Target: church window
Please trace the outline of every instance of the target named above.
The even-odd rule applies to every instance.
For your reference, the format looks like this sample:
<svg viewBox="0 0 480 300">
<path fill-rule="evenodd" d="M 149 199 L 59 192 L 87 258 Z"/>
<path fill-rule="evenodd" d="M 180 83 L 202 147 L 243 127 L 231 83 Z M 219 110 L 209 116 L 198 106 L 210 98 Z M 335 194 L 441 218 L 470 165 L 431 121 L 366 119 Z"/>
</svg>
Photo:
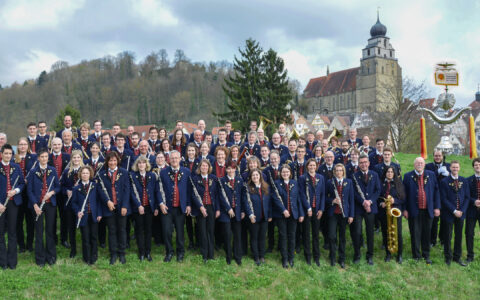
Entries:
<svg viewBox="0 0 480 300">
<path fill-rule="evenodd" d="M 384 46 L 386 49 L 386 39 L 384 39 Z"/>
<path fill-rule="evenodd" d="M 380 54 L 380 48 L 378 48 L 378 54 Z"/>
<path fill-rule="evenodd" d="M 390 57 L 394 57 L 392 55 L 392 50 L 390 50 Z"/>
<path fill-rule="evenodd" d="M 370 49 L 367 50 L 367 55 L 370 56 Z"/>
</svg>

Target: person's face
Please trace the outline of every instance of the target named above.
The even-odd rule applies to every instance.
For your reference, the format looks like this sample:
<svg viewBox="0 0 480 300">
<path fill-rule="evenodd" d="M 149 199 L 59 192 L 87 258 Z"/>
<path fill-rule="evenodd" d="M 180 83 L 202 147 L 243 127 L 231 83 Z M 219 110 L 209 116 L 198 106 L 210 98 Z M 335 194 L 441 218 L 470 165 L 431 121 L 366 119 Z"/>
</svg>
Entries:
<svg viewBox="0 0 480 300">
<path fill-rule="evenodd" d="M 207 155 L 209 151 L 209 148 L 207 144 L 205 143 L 203 144 L 202 144 L 200 148 L 200 153 L 201 151 L 202 155 Z"/>
<path fill-rule="evenodd" d="M 70 144 L 72 140 L 72 133 L 69 131 L 64 131 L 63 136 L 63 140 L 64 144 L 69 145 L 70 145 Z"/>
<path fill-rule="evenodd" d="M 102 137 L 102 143 L 105 147 L 109 147 L 110 146 L 111 138 L 110 140 L 110 135 L 106 135 Z"/>
<path fill-rule="evenodd" d="M 6 144 L 7 140 L 6 136 L 1 135 L 0 138 L 0 146 L 2 146 Z"/>
<path fill-rule="evenodd" d="M 280 135 L 276 134 L 275 133 L 272 137 L 272 142 L 276 145 L 280 144 L 281 138 L 280 140 Z"/>
<path fill-rule="evenodd" d="M 350 139 L 354 140 L 355 139 L 356 139 L 357 134 L 356 130 L 349 130 L 349 135 Z"/>
<path fill-rule="evenodd" d="M 169 140 L 163 140 L 162 145 L 163 152 L 164 151 L 168 152 L 170 149 L 169 150 L 170 146 L 170 145 L 168 141 Z"/>
<path fill-rule="evenodd" d="M 205 122 L 202 120 L 201 119 L 198 123 L 198 128 L 202 131 L 204 131 L 206 127 Z"/>
<path fill-rule="evenodd" d="M 48 163 L 48 152 L 45 152 L 41 154 L 38 158 L 40 165 L 44 166 L 45 165 Z"/>
<path fill-rule="evenodd" d="M 332 147 L 337 147 L 338 143 L 336 140 L 332 139 L 331 142 Z"/>
<path fill-rule="evenodd" d="M 324 149 L 328 148 L 328 141 L 326 140 L 322 140 L 322 146 Z"/>
<path fill-rule="evenodd" d="M 253 172 L 251 176 L 252 182 L 256 184 L 260 183 L 260 176 L 259 172 Z"/>
<path fill-rule="evenodd" d="M 480 173 L 480 162 L 475 162 L 473 168 L 474 166 L 474 170 L 477 174 Z"/>
<path fill-rule="evenodd" d="M 331 152 L 327 152 L 324 156 L 325 161 L 328 165 L 332 165 L 334 160 L 334 156 Z"/>
<path fill-rule="evenodd" d="M 72 120 L 70 116 L 65 116 L 64 120 L 64 124 L 66 128 L 70 128 L 72 124 Z"/>
<path fill-rule="evenodd" d="M 175 135 L 176 142 L 177 141 L 181 141 L 183 134 L 181 131 L 177 131 Z"/>
<path fill-rule="evenodd" d="M 280 131 L 278 132 L 283 134 L 284 132 L 285 134 L 286 128 L 284 124 L 280 124 L 279 127 L 278 131 Z"/>
<path fill-rule="evenodd" d="M 253 134 L 249 135 L 248 138 L 249 144 L 254 144 L 256 142 L 257 138 L 257 136 Z"/>
<path fill-rule="evenodd" d="M 311 143 L 313 142 L 315 137 L 314 136 L 313 134 L 308 134 L 307 136 L 307 140 L 310 144 Z"/>
<path fill-rule="evenodd" d="M 205 140 L 206 141 L 210 144 L 211 144 L 213 140 L 213 136 L 211 135 L 206 135 Z"/>
<path fill-rule="evenodd" d="M 394 173 L 392 169 L 390 167 L 386 173 L 386 177 L 388 180 L 392 180 L 394 176 Z"/>
<path fill-rule="evenodd" d="M 27 152 L 28 148 L 28 144 L 27 141 L 26 141 L 22 139 L 22 140 L 19 141 L 18 145 L 18 149 L 19 153 L 23 154 Z"/>
<path fill-rule="evenodd" d="M 443 157 L 442 153 L 437 151 L 437 152 L 434 153 L 434 161 L 437 163 L 441 163 L 443 161 Z"/>
<path fill-rule="evenodd" d="M 175 153 L 170 156 L 170 163 L 173 168 L 177 168 L 179 167 L 180 159 L 180 155 L 179 153 Z"/>
<path fill-rule="evenodd" d="M 160 154 L 156 156 L 156 164 L 162 166 L 164 165 L 166 160 L 165 161 L 165 156 L 162 154 Z"/>
<path fill-rule="evenodd" d="M 259 140 L 263 140 L 264 138 L 264 131 L 260 129 L 258 129 L 257 132 L 258 138 Z"/>
<path fill-rule="evenodd" d="M 318 132 L 317 131 L 316 136 L 317 141 L 323 140 L 324 134 L 322 132 Z"/>
<path fill-rule="evenodd" d="M 321 157 L 323 152 L 322 153 L 322 148 L 320 147 L 318 147 L 316 148 L 314 153 L 316 157 Z"/>
<path fill-rule="evenodd" d="M 350 157 L 353 162 L 357 162 L 358 161 L 359 155 L 357 153 L 353 152 L 350 154 Z"/>
<path fill-rule="evenodd" d="M 134 147 L 136 147 L 138 144 L 139 140 L 139 136 L 137 135 L 132 135 L 131 140 Z"/>
<path fill-rule="evenodd" d="M 335 175 L 335 177 L 339 178 L 343 178 L 344 174 L 343 169 L 340 165 L 339 167 L 336 167 L 334 171 Z"/>
<path fill-rule="evenodd" d="M 296 151 L 297 146 L 296 142 L 293 141 L 289 143 L 288 146 L 289 151 L 292 153 Z"/>
<path fill-rule="evenodd" d="M 388 151 L 386 152 L 384 152 L 383 155 L 384 161 L 388 163 L 391 162 L 392 157 L 392 153 Z"/>
<path fill-rule="evenodd" d="M 226 141 L 226 132 L 222 131 L 219 131 L 218 133 L 218 137 L 219 141 L 223 143 L 224 142 Z"/>
<path fill-rule="evenodd" d="M 307 167 L 309 173 L 313 173 L 312 174 L 316 172 L 317 166 L 315 162 L 310 162 Z"/>
<path fill-rule="evenodd" d="M 206 175 L 208 172 L 209 167 L 207 163 L 203 162 L 202 164 L 201 162 L 200 169 L 201 173 L 204 175 Z"/>
<path fill-rule="evenodd" d="M 108 165 L 108 167 L 113 170 L 114 169 L 117 167 L 118 162 L 116 158 L 114 157 L 113 157 L 109 160 Z"/>
<path fill-rule="evenodd" d="M 117 138 L 116 141 L 117 147 L 119 147 L 120 149 L 124 149 L 123 148 L 125 144 L 125 139 L 123 138 Z"/>
<path fill-rule="evenodd" d="M 145 141 L 141 141 L 139 145 L 139 149 L 140 153 L 145 154 L 148 152 L 148 143 Z"/>
<path fill-rule="evenodd" d="M 236 148 L 232 148 L 230 154 L 231 152 L 231 156 L 235 158 L 237 158 L 239 154 L 239 152 L 238 148 L 234 147 Z"/>
<path fill-rule="evenodd" d="M 291 173 L 289 169 L 287 168 L 283 168 L 281 172 L 282 179 L 287 180 L 291 179 L 290 178 L 290 175 Z"/>
<path fill-rule="evenodd" d="M 182 130 L 183 128 L 183 123 L 182 122 L 178 122 L 176 125 L 176 129 L 178 129 Z"/>
<path fill-rule="evenodd" d="M 256 131 L 257 127 L 257 123 L 255 122 L 251 122 L 250 127 L 251 130 Z"/>
<path fill-rule="evenodd" d="M 252 170 L 258 168 L 258 164 L 256 160 L 251 160 L 250 162 L 249 160 L 248 166 L 249 170 Z"/>
<path fill-rule="evenodd" d="M 422 159 L 417 158 L 414 163 L 414 167 L 417 172 L 422 173 L 425 167 L 425 161 Z"/>
<path fill-rule="evenodd" d="M 164 130 L 160 130 L 159 133 L 159 139 L 165 139 L 166 135 L 166 131 Z"/>
<path fill-rule="evenodd" d="M 384 146 L 384 142 L 382 141 L 380 141 L 376 143 L 376 147 L 379 151 L 383 151 Z"/>
<path fill-rule="evenodd" d="M 268 147 L 262 147 L 260 153 L 263 158 L 268 158 L 269 154 L 269 150 Z"/>
<path fill-rule="evenodd" d="M 29 136 L 34 137 L 37 135 L 37 127 L 35 126 L 31 126 L 27 128 Z"/>
<path fill-rule="evenodd" d="M 7 163 L 11 161 L 13 154 L 12 150 L 8 149 L 7 150 L 6 148 L 2 154 L 2 160 Z"/>
<path fill-rule="evenodd" d="M 92 145 L 90 149 L 91 153 L 95 155 L 96 157 L 99 154 L 100 150 L 100 148 L 95 144 L 93 145 Z"/>
<path fill-rule="evenodd" d="M 340 147 L 342 147 L 342 151 L 345 153 L 347 153 L 347 152 L 349 148 L 349 146 L 348 142 L 342 142 L 342 146 Z"/>
<path fill-rule="evenodd" d="M 79 155 L 75 155 L 71 157 L 72 162 L 74 166 L 79 166 L 81 161 L 82 161 L 82 157 Z"/>
<path fill-rule="evenodd" d="M 102 128 L 101 122 L 95 122 L 94 126 L 94 130 L 97 132 L 100 132 Z"/>
<path fill-rule="evenodd" d="M 225 124 L 225 127 L 228 132 L 230 132 L 232 129 L 232 125 L 230 124 Z"/>
<path fill-rule="evenodd" d="M 359 162 L 359 166 L 361 170 L 361 171 L 365 172 L 368 171 L 369 166 L 370 162 L 369 164 L 369 159 L 367 158 L 362 158 L 362 160 L 361 158 Z"/>
<path fill-rule="evenodd" d="M 234 135 L 234 139 L 237 143 L 238 142 L 241 140 L 241 134 L 239 132 L 235 132 Z"/>
<path fill-rule="evenodd" d="M 302 148 L 298 148 L 300 149 L 297 149 L 296 154 L 297 152 L 297 156 L 300 160 L 304 159 L 306 152 L 306 150 Z"/>
<path fill-rule="evenodd" d="M 197 142 L 201 142 L 202 138 L 202 133 L 200 131 L 196 131 L 194 134 L 194 140 Z"/>
<path fill-rule="evenodd" d="M 188 157 L 190 158 L 194 158 L 196 154 L 195 148 L 191 147 L 188 147 L 187 152 Z"/>
<path fill-rule="evenodd" d="M 85 181 L 89 181 L 90 177 L 90 172 L 89 170 L 85 168 L 86 169 L 82 169 L 81 175 L 79 176 L 81 176 L 81 180 L 87 182 Z"/>
<path fill-rule="evenodd" d="M 52 141 L 52 147 L 53 151 L 58 153 L 59 152 L 61 151 L 62 146 L 62 142 L 58 140 L 54 140 L 56 141 Z"/>
<path fill-rule="evenodd" d="M 116 136 L 120 131 L 120 129 L 121 131 L 120 126 L 113 126 L 112 130 L 113 134 L 114 135 Z"/>
<path fill-rule="evenodd" d="M 149 138 L 153 140 L 156 140 L 158 137 L 158 131 L 156 130 L 151 130 L 149 133 Z"/>
<path fill-rule="evenodd" d="M 131 133 L 132 135 L 134 131 L 134 127 L 132 126 L 128 126 L 127 129 L 127 133 L 130 137 Z"/>
<path fill-rule="evenodd" d="M 300 139 L 298 141 L 298 145 L 302 145 L 305 146 L 306 144 L 306 140 Z"/>
<path fill-rule="evenodd" d="M 280 158 L 278 154 L 272 154 L 270 157 L 270 162 L 275 166 L 277 166 L 279 164 Z"/>
<path fill-rule="evenodd" d="M 38 126 L 39 131 L 42 135 L 46 133 L 47 129 L 47 127 L 45 123 L 40 123 Z"/>
<path fill-rule="evenodd" d="M 363 145 L 368 146 L 369 146 L 370 142 L 370 140 L 368 136 L 364 136 L 362 140 Z"/>
<path fill-rule="evenodd" d="M 236 172 L 235 168 L 233 168 L 229 166 L 228 168 L 227 166 L 226 172 L 227 170 L 227 175 L 232 178 L 236 177 L 235 176 L 235 170 Z"/>
<path fill-rule="evenodd" d="M 223 151 L 218 151 L 217 154 L 217 158 L 216 156 L 217 161 L 219 161 L 224 162 L 226 158 L 225 152 Z"/>
<path fill-rule="evenodd" d="M 88 136 L 89 130 L 87 128 L 83 127 L 80 129 L 81 136 L 84 138 L 87 138 Z"/>
<path fill-rule="evenodd" d="M 146 162 L 142 160 L 143 161 L 139 161 L 137 165 L 139 171 L 141 172 L 145 172 L 146 170 Z"/>
<path fill-rule="evenodd" d="M 452 163 L 454 164 L 451 164 L 450 168 L 452 175 L 456 177 L 456 175 L 457 177 L 460 170 L 460 165 L 456 163 Z"/>
</svg>

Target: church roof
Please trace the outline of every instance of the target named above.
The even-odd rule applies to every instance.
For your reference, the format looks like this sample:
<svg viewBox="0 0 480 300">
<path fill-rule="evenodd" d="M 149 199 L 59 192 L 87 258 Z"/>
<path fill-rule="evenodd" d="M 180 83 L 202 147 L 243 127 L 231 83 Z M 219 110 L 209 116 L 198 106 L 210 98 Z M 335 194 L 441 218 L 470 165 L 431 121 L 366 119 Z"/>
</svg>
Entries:
<svg viewBox="0 0 480 300">
<path fill-rule="evenodd" d="M 423 99 L 419 100 L 419 106 L 422 108 L 433 109 L 434 101 L 435 103 L 435 98 L 426 98 L 428 99 Z"/>
<path fill-rule="evenodd" d="M 473 109 L 471 110 L 476 110 L 480 109 L 480 101 L 476 101 L 474 100 L 473 102 L 468 105 Z"/>
<path fill-rule="evenodd" d="M 360 68 L 359 67 L 353 68 L 331 73 L 326 76 L 319 77 L 310 79 L 309 83 L 304 90 L 304 94 L 305 98 L 320 97 L 341 93 L 353 91 L 356 89 L 356 76 Z"/>
</svg>

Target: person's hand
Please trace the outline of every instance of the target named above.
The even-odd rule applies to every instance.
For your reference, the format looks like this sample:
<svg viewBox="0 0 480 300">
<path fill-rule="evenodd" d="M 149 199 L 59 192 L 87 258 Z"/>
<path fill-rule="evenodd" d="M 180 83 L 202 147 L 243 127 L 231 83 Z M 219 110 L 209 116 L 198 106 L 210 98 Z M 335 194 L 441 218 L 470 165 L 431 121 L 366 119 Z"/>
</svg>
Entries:
<svg viewBox="0 0 480 300">
<path fill-rule="evenodd" d="M 97 218 L 97 222 L 100 222 L 102 218 L 103 217 L 99 216 Z"/>
<path fill-rule="evenodd" d="M 298 221 L 300 222 L 298 223 L 302 223 L 304 221 L 304 217 L 299 217 Z"/>
<path fill-rule="evenodd" d="M 233 210 L 234 209 L 230 209 L 228 212 L 230 218 L 234 218 L 235 216 L 235 214 Z"/>
<path fill-rule="evenodd" d="M 12 198 L 16 195 L 16 191 L 13 189 L 11 190 L 7 193 L 7 197 L 8 199 Z"/>
<path fill-rule="evenodd" d="M 112 211 L 115 209 L 115 206 L 113 202 L 112 201 L 108 201 L 107 204 L 109 210 Z"/>
<path fill-rule="evenodd" d="M 165 204 L 161 203 L 163 204 L 160 204 L 160 207 L 162 214 L 166 215 L 168 212 L 168 208 Z"/>
<path fill-rule="evenodd" d="M 290 216 L 289 212 L 287 211 L 289 210 L 284 210 L 283 214 L 285 218 L 289 218 Z"/>
<path fill-rule="evenodd" d="M 72 191 L 71 190 L 67 190 L 67 197 L 70 198 L 71 198 L 72 194 Z"/>
<path fill-rule="evenodd" d="M 127 208 L 122 208 L 121 211 L 121 216 L 126 216 L 127 212 Z"/>
<path fill-rule="evenodd" d="M 312 215 L 312 209 L 309 209 L 307 212 L 308 217 L 311 217 Z"/>
<path fill-rule="evenodd" d="M 323 211 L 319 211 L 321 210 L 318 211 L 316 216 L 319 221 L 321 217 L 322 217 L 323 213 Z"/>
<path fill-rule="evenodd" d="M 440 209 L 434 209 L 434 215 L 435 217 L 439 217 L 440 215 Z"/>
<path fill-rule="evenodd" d="M 382 208 L 385 208 L 386 206 L 385 202 L 381 202 L 380 205 Z"/>
<path fill-rule="evenodd" d="M 188 206 L 187 205 L 186 210 L 185 212 L 188 217 L 191 213 L 191 208 L 192 207 Z"/>
<path fill-rule="evenodd" d="M 242 212 L 241 215 L 241 219 L 243 220 L 245 216 L 245 213 Z"/>
<path fill-rule="evenodd" d="M 477 199 L 475 202 L 475 206 L 478 207 L 480 207 L 480 199 Z"/>
<path fill-rule="evenodd" d="M 41 215 L 42 211 L 38 205 L 36 204 L 35 203 L 34 208 L 35 212 L 37 216 L 40 216 Z"/>
<path fill-rule="evenodd" d="M 403 211 L 403 215 L 407 220 L 409 216 L 408 214 L 408 211 L 406 210 Z"/>
<path fill-rule="evenodd" d="M 78 212 L 78 219 L 81 219 L 83 216 L 84 215 L 83 212 Z"/>
<path fill-rule="evenodd" d="M 143 206 L 139 206 L 138 209 L 139 214 L 142 215 L 145 213 L 144 208 Z"/>
<path fill-rule="evenodd" d="M 454 214 L 457 218 L 461 218 L 463 214 L 463 212 L 458 210 L 457 211 L 456 210 Z"/>
<path fill-rule="evenodd" d="M 7 207 L 2 204 L 0 204 L 0 213 L 4 214 L 3 213 L 5 210 L 6 208 Z"/>
<path fill-rule="evenodd" d="M 219 218 L 220 214 L 220 211 L 217 210 L 215 214 L 215 217 L 216 219 Z"/>
<path fill-rule="evenodd" d="M 348 220 L 348 224 L 351 224 L 353 221 L 353 217 L 349 217 Z"/>
<path fill-rule="evenodd" d="M 256 219 L 255 215 L 252 214 L 250 217 L 250 220 L 253 225 L 256 221 Z"/>
<path fill-rule="evenodd" d="M 204 206 L 201 206 L 200 209 L 201 214 L 202 212 L 203 217 L 207 217 L 208 215 L 206 210 Z"/>
<path fill-rule="evenodd" d="M 159 210 L 157 209 L 155 209 L 154 214 L 154 216 L 158 216 L 159 212 Z"/>
<path fill-rule="evenodd" d="M 268 218 L 268 222 L 271 222 L 272 220 L 272 218 Z"/>
</svg>

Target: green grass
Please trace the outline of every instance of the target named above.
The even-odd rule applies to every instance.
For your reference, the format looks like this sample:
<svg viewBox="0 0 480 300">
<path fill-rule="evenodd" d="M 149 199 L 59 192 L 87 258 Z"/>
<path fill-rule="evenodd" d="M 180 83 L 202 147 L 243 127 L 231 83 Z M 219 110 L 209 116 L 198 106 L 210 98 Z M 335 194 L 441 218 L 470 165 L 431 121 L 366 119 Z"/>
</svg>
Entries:
<svg viewBox="0 0 480 300">
<path fill-rule="evenodd" d="M 139 262 L 136 255 L 136 247 L 132 240 L 132 248 L 128 250 L 127 264 L 110 266 L 106 249 L 100 249 L 99 260 L 95 266 L 90 267 L 81 262 L 81 254 L 74 259 L 68 258 L 69 251 L 61 246 L 57 246 L 58 256 L 57 265 L 40 268 L 35 265 L 33 253 L 20 253 L 17 270 L 0 271 L 1 298 L 41 298 L 45 299 L 60 298 L 90 299 L 97 298 L 144 299 L 159 298 L 216 298 L 241 299 L 245 298 L 268 299 L 282 298 L 339 299 L 392 299 L 407 298 L 422 299 L 439 298 L 478 299 L 480 294 L 480 230 L 477 226 L 475 251 L 477 256 L 476 260 L 465 268 L 452 264 L 449 268 L 444 264 L 443 249 L 439 246 L 432 248 L 433 265 L 428 266 L 423 262 L 416 263 L 411 258 L 410 243 L 407 222 L 403 222 L 404 244 L 404 262 L 401 266 L 394 262 L 384 263 L 384 251 L 380 249 L 381 235 L 375 233 L 375 243 L 374 266 L 368 266 L 364 259 L 365 249 L 362 249 L 362 262 L 358 265 L 352 265 L 353 248 L 347 231 L 347 266 L 344 271 L 338 267 L 330 267 L 328 263 L 328 252 L 321 248 L 321 267 L 307 265 L 302 254 L 296 256 L 295 268 L 286 270 L 281 267 L 280 256 L 277 251 L 266 256 L 266 264 L 256 268 L 250 257 L 244 257 L 242 266 L 226 265 L 223 251 L 217 251 L 215 260 L 204 265 L 198 251 L 187 251 L 184 263 L 177 263 L 174 259 L 170 264 L 162 263 L 165 248 L 153 246 L 153 262 Z M 416 155 L 398 154 L 404 172 L 411 170 Z M 466 176 L 472 173 L 468 158 L 460 157 L 462 165 L 462 175 Z M 463 253 L 465 258 L 466 251 L 464 242 Z M 78 243 L 78 253 L 82 252 Z"/>
</svg>

